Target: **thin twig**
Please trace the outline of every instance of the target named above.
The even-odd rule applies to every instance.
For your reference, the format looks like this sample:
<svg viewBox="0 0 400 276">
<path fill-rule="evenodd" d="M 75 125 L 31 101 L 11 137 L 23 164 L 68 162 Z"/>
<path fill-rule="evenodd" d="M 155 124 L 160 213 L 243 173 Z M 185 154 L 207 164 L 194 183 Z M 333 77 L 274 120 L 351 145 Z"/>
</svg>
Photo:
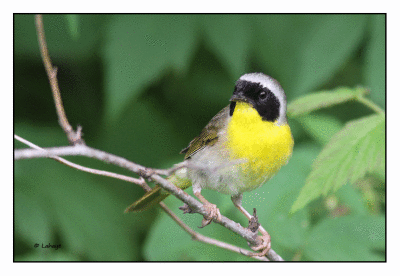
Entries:
<svg viewBox="0 0 400 276">
<path fill-rule="evenodd" d="M 61 97 L 60 90 L 58 85 L 57 74 L 57 68 L 53 67 L 48 51 L 43 24 L 43 20 L 42 15 L 36 15 L 35 17 L 36 27 L 38 38 L 39 45 L 42 58 L 48 77 L 53 95 L 54 100 L 58 117 L 59 124 L 67 135 L 68 140 L 72 144 L 80 143 L 84 143 L 84 142 L 81 136 L 81 129 L 79 126 L 76 132 L 73 129 L 68 120 L 66 116 Z"/>
<path fill-rule="evenodd" d="M 115 173 L 111 172 L 94 169 L 82 166 L 69 161 L 63 158 L 57 156 L 51 157 L 49 157 L 61 163 L 73 168 L 90 173 L 114 178 L 133 183 L 139 185 L 143 187 L 145 180 L 142 178 L 135 178 Z M 19 136 L 14 134 L 14 138 L 23 143 L 31 147 L 32 148 L 45 151 L 46 150 L 26 140 Z"/>
</svg>

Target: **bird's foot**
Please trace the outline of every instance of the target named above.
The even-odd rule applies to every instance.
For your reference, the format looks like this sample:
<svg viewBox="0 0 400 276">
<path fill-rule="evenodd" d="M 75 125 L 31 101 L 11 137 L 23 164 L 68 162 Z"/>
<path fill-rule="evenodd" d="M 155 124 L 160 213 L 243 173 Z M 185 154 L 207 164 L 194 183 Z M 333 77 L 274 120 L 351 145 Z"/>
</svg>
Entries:
<svg viewBox="0 0 400 276">
<path fill-rule="evenodd" d="M 251 246 L 251 249 L 254 251 L 258 251 L 262 250 L 260 251 L 262 252 L 252 253 L 253 256 L 263 256 L 267 254 L 271 247 L 271 239 L 270 235 L 266 232 L 261 236 L 259 236 L 256 238 L 260 240 L 260 244 L 257 246 Z"/>
<path fill-rule="evenodd" d="M 202 223 L 200 227 L 198 228 L 202 228 L 206 226 L 211 223 L 212 219 L 213 220 L 221 221 L 221 215 L 219 210 L 216 205 L 209 202 L 205 202 L 204 204 L 203 202 L 203 207 L 208 214 L 208 215 L 203 217 Z"/>
</svg>

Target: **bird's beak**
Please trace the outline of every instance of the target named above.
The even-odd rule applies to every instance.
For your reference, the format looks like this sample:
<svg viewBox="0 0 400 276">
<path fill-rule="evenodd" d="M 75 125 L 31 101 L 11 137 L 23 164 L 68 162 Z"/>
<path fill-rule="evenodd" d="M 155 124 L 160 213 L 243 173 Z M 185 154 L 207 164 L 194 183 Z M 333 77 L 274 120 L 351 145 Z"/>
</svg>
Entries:
<svg viewBox="0 0 400 276">
<path fill-rule="evenodd" d="M 238 92 L 234 94 L 230 99 L 231 103 L 233 101 L 248 102 L 249 102 L 247 98 L 246 98 L 242 92 Z"/>
</svg>

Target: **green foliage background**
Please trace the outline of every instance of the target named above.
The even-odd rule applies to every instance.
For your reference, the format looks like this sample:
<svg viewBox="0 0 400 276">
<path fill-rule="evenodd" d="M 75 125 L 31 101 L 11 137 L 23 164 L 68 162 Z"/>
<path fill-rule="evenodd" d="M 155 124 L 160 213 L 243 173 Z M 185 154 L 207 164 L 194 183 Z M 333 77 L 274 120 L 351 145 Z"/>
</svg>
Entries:
<svg viewBox="0 0 400 276">
<path fill-rule="evenodd" d="M 361 85 L 371 90 L 367 98 L 385 110 L 385 15 L 44 15 L 44 23 L 50 55 L 58 70 L 58 78 L 67 115 L 72 125 L 82 124 L 86 144 L 121 156 L 145 166 L 167 168 L 183 159 L 178 153 L 228 101 L 236 81 L 243 73 L 261 71 L 279 80 L 290 102 L 312 92 Z M 144 193 L 132 184 L 73 170 L 50 159 L 14 161 L 14 261 L 55 261 L 227 261 L 249 261 L 245 257 L 194 241 L 168 217 L 157 209 L 138 214 L 124 214 L 123 210 Z M 354 100 L 289 120 L 296 141 L 292 159 L 274 178 L 261 188 L 244 195 L 243 204 L 248 211 L 257 208 L 260 221 L 271 235 L 273 249 L 286 260 L 317 261 L 385 261 L 385 172 L 370 173 L 352 185 L 344 185 L 339 190 L 318 198 L 294 213 L 289 212 L 304 185 L 312 164 L 325 144 L 349 121 L 374 114 L 372 110 Z M 14 111 L 15 133 L 42 147 L 67 145 L 67 139 L 58 125 L 50 89 L 38 47 L 33 15 L 14 15 Z M 198 215 L 181 215 L 177 208 L 181 203 L 173 197 L 165 201 L 192 227 L 201 233 L 243 247 L 247 246 L 244 240 L 214 223 L 203 229 L 198 229 L 201 219 Z M 205 190 L 205 196 L 218 205 L 224 215 L 246 226 L 246 221 L 233 206 L 229 197 Z M 67 158 L 82 165 L 128 174 L 125 170 L 81 157 Z M 62 246 L 58 250 L 41 248 L 48 243 Z M 15 140 L 15 148 L 26 147 Z"/>
</svg>

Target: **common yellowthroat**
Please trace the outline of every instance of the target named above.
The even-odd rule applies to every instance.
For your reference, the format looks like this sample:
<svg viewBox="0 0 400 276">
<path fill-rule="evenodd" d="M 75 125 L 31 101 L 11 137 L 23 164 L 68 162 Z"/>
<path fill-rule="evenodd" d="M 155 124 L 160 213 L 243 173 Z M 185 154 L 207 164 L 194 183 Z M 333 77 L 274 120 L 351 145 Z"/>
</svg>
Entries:
<svg viewBox="0 0 400 276">
<path fill-rule="evenodd" d="M 236 83 L 230 104 L 214 116 L 201 132 L 199 136 L 193 139 L 187 147 L 181 151 L 188 162 L 188 166 L 175 172 L 169 179 L 172 183 L 184 190 L 192 185 L 194 193 L 204 205 L 209 214 L 205 219 L 207 224 L 213 219 L 220 219 L 220 213 L 216 205 L 209 203 L 201 194 L 201 189 L 209 189 L 230 195 L 235 206 L 250 220 L 251 216 L 241 205 L 243 192 L 250 191 L 259 187 L 267 181 L 285 165 L 291 157 L 294 143 L 289 125 L 286 118 L 286 96 L 280 84 L 274 79 L 262 73 L 252 73 L 241 76 Z M 127 208 L 126 212 L 144 210 L 166 198 L 169 194 L 157 185 L 137 201 Z"/>
</svg>

